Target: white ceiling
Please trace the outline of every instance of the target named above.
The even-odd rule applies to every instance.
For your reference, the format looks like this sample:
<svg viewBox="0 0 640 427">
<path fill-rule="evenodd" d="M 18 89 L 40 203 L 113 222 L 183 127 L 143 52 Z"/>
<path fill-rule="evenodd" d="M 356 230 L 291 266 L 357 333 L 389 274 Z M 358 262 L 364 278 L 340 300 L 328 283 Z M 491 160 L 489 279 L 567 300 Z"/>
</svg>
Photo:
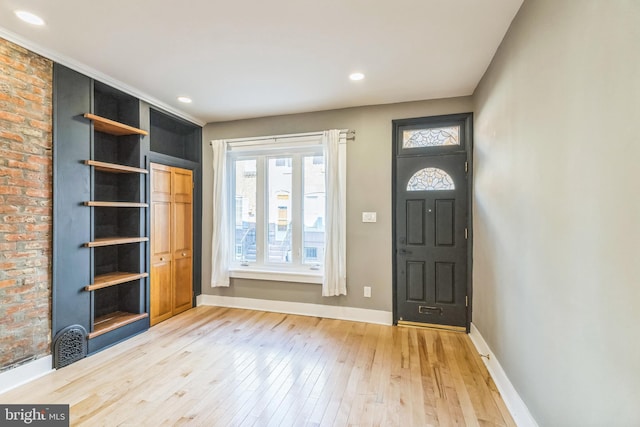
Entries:
<svg viewBox="0 0 640 427">
<path fill-rule="evenodd" d="M 272 115 L 468 95 L 472 94 L 523 0 L 209 0 L 0 0 L 0 35 L 64 64 L 202 123 Z M 46 21 L 45 27 L 35 27 L 19 21 L 13 12 L 19 9 L 35 13 Z M 366 80 L 351 82 L 347 76 L 354 71 L 366 73 Z M 193 104 L 180 104 L 175 98 L 180 95 L 192 97 Z"/>
</svg>

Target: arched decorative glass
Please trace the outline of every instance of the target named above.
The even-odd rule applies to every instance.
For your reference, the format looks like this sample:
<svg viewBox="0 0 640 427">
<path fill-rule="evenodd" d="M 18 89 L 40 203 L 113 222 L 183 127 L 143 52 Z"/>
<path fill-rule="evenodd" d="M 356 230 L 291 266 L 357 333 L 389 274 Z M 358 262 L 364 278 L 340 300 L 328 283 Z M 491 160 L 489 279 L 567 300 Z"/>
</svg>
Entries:
<svg viewBox="0 0 640 427">
<path fill-rule="evenodd" d="M 418 148 L 443 146 L 460 145 L 460 126 L 451 126 L 453 127 L 430 128 L 426 129 L 404 130 L 402 133 L 403 148 Z"/>
<path fill-rule="evenodd" d="M 432 191 L 453 190 L 456 188 L 453 180 L 449 174 L 443 170 L 438 168 L 425 168 L 416 172 L 409 180 L 407 186 L 407 191 Z"/>
</svg>

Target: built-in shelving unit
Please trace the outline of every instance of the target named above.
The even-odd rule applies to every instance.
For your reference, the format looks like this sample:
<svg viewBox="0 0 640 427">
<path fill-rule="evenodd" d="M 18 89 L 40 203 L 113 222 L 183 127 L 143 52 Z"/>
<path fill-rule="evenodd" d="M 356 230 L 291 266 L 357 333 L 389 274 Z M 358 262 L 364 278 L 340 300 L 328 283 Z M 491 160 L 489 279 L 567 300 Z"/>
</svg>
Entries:
<svg viewBox="0 0 640 427">
<path fill-rule="evenodd" d="M 149 133 L 139 128 L 140 118 L 140 100 L 102 84 L 94 82 L 93 112 L 83 114 L 93 125 L 93 149 L 90 158 L 84 162 L 92 171 L 91 199 L 82 203 L 92 210 L 92 227 L 91 240 L 83 245 L 91 250 L 92 268 L 91 283 L 83 288 L 92 295 L 92 323 L 88 338 L 92 340 L 125 327 L 148 317 L 146 294 L 146 279 L 149 275 L 145 262 L 147 235 L 146 219 L 145 176 L 148 172 L 143 166 L 141 139 Z"/>
<path fill-rule="evenodd" d="M 53 149 L 56 154 L 53 160 L 53 226 L 52 347 L 55 367 L 67 366 L 54 360 L 64 360 L 69 349 L 56 344 L 64 342 L 69 330 L 87 336 L 86 351 L 78 345 L 79 358 L 96 352 L 148 329 L 151 310 L 150 283 L 150 203 L 149 170 L 152 162 L 193 170 L 193 186 L 193 294 L 200 294 L 201 178 L 202 127 L 165 112 L 133 96 L 54 62 Z"/>
</svg>

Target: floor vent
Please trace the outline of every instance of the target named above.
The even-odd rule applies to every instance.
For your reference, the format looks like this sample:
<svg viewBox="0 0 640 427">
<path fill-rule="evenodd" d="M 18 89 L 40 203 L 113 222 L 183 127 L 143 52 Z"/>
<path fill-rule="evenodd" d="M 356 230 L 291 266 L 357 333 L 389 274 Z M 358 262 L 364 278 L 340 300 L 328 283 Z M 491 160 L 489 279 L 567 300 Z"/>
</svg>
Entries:
<svg viewBox="0 0 640 427">
<path fill-rule="evenodd" d="M 86 357 L 87 351 L 87 334 L 85 329 L 79 325 L 71 325 L 61 330 L 54 339 L 53 358 L 54 356 L 54 367 L 58 369 L 68 365 Z"/>
</svg>

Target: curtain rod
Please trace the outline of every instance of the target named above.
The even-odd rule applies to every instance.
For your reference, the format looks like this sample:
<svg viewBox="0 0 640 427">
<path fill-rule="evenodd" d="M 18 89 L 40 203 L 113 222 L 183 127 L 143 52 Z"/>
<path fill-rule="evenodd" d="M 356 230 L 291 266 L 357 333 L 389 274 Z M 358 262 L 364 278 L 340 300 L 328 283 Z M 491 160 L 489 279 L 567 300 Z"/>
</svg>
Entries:
<svg viewBox="0 0 640 427">
<path fill-rule="evenodd" d="M 274 135 L 268 136 L 252 137 L 225 139 L 228 142 L 234 143 L 237 142 L 253 141 L 272 140 L 276 139 L 297 138 L 302 137 L 321 136 L 323 133 L 323 131 L 315 131 L 317 132 L 312 132 L 292 134 Z M 339 129 L 340 133 L 346 133 L 346 140 L 354 140 L 356 132 L 355 130 L 343 129 Z M 212 145 L 212 141 L 210 141 L 208 145 Z"/>
</svg>

